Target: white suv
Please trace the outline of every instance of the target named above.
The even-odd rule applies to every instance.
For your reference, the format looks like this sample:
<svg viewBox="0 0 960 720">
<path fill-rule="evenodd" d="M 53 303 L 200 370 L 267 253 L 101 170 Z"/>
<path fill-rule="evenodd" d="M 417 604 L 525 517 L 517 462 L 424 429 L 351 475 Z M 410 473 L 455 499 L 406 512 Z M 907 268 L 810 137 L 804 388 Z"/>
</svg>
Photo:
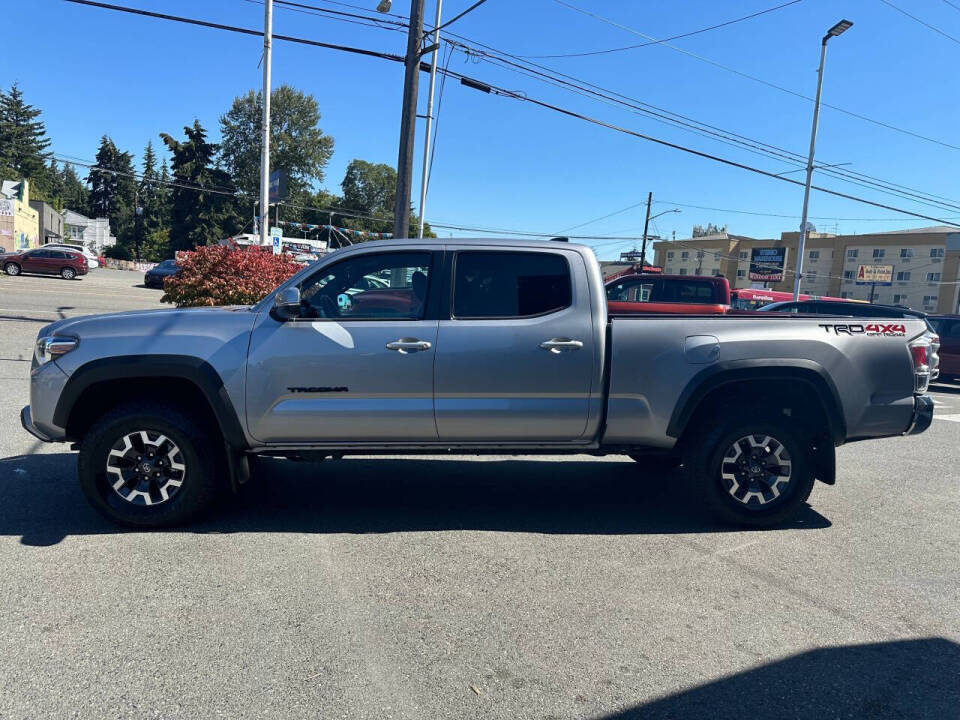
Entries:
<svg viewBox="0 0 960 720">
<path fill-rule="evenodd" d="M 85 246 L 75 245 L 63 243 L 50 243 L 43 246 L 43 247 L 52 249 L 73 251 L 82 254 L 86 260 L 89 269 L 94 269 L 100 266 L 97 256 Z"/>
</svg>

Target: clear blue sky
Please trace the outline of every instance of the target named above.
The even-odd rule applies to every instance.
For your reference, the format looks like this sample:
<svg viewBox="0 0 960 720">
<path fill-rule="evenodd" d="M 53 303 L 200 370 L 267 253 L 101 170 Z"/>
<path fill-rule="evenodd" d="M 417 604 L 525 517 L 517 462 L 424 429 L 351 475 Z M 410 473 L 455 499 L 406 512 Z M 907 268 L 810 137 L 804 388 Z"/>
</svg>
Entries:
<svg viewBox="0 0 960 720">
<path fill-rule="evenodd" d="M 508 98 L 487 95 L 448 81 L 444 93 L 427 220 L 476 226 L 556 232 L 643 201 L 652 189 L 657 213 L 673 206 L 662 202 L 799 216 L 802 189 L 668 149 Z M 260 85 L 261 39 L 49 0 L 4 2 L 4 25 L 27 44 L 9 49 L 0 68 L 0 86 L 18 82 L 29 102 L 41 108 L 55 152 L 92 160 L 102 133 L 139 157 L 145 143 L 163 131 L 177 135 L 196 117 L 217 137 L 219 118 L 235 96 Z M 879 0 L 804 0 L 754 19 L 672 42 L 676 47 L 803 94 L 814 95 L 820 38 L 840 18 L 853 19 L 855 27 L 829 44 L 824 102 L 960 147 L 960 44 L 915 22 Z M 744 78 L 661 45 L 602 55 L 536 61 L 632 97 L 805 155 L 813 103 Z M 287 83 L 318 97 L 324 130 L 336 140 L 324 186 L 337 192 L 346 166 L 354 157 L 395 166 L 403 67 L 383 60 L 276 42 L 273 62 L 274 84 Z M 827 108 L 821 114 L 818 163 L 849 163 L 848 168 L 948 198 L 960 199 L 960 151 L 897 133 Z M 549 0 L 490 0 L 450 28 L 469 38 L 521 56 L 590 51 L 644 42 L 642 37 Z M 451 69 L 648 134 L 778 172 L 792 167 L 557 88 L 455 53 Z M 768 9 L 786 0 L 638 2 L 569 0 L 573 4 L 659 39 Z M 274 32 L 398 53 L 406 47 L 403 33 L 353 25 L 276 6 Z M 921 220 L 904 222 L 885 211 L 814 192 L 810 212 L 818 229 L 865 233 L 935 224 Z M 770 238 L 799 226 L 798 217 L 779 218 L 686 208 L 657 220 L 652 231 L 687 238 L 693 224 L 728 224 L 730 232 Z M 246 0 L 113 0 L 117 4 L 262 29 L 263 5 Z M 960 38 L 960 11 L 942 0 L 890 0 L 954 38 Z M 571 234 L 638 235 L 643 231 L 643 206 L 569 232 Z M 830 187 L 938 217 L 959 217 L 960 211 L 938 210 L 821 176 Z M 600 257 L 612 257 L 634 243 L 595 241 Z M 446 0 L 444 14 L 447 19 L 470 4 L 469 0 Z M 393 12 L 407 14 L 407 2 L 395 0 Z M 345 0 L 372 9 L 377 0 Z M 421 113 L 425 106 L 426 76 L 421 83 Z"/>
</svg>

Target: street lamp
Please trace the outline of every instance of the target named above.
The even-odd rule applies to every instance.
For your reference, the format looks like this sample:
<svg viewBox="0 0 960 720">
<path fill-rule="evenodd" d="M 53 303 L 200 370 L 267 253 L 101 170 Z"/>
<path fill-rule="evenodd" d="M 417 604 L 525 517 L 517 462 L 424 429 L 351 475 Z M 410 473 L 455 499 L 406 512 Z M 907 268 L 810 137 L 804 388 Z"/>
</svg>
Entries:
<svg viewBox="0 0 960 720">
<path fill-rule="evenodd" d="M 822 38 L 821 51 L 818 72 L 818 79 L 808 157 L 806 168 L 806 177 L 799 238 L 797 252 L 796 268 L 793 297 L 794 301 L 798 301 L 802 274 L 805 243 L 808 231 L 807 223 L 809 196 L 814 166 L 814 156 L 818 123 L 826 46 L 830 38 L 840 36 L 853 25 L 851 21 L 844 19 L 832 26 Z"/>
</svg>

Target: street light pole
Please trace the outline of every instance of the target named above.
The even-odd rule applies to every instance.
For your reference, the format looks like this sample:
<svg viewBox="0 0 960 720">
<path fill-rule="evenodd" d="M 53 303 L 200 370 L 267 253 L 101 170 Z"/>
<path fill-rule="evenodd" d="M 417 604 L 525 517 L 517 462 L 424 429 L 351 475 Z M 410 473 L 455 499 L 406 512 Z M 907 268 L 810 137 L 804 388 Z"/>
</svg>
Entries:
<svg viewBox="0 0 960 720">
<path fill-rule="evenodd" d="M 411 0 L 403 95 L 397 173 L 397 181 L 395 205 L 393 238 L 402 238 L 409 236 L 410 205 L 416 120 L 416 113 L 421 54 L 420 49 L 423 25 L 424 0 Z"/>
<path fill-rule="evenodd" d="M 425 207 L 428 184 L 429 165 L 431 150 L 431 135 L 433 119 L 433 113 L 434 95 L 440 36 L 439 29 L 441 21 L 442 0 L 437 0 L 433 36 L 431 45 L 436 46 L 432 53 L 432 59 L 430 71 L 424 140 L 423 164 L 421 178 L 418 231 L 418 239 L 423 237 L 425 218 Z"/>
<path fill-rule="evenodd" d="M 818 79 L 806 172 L 806 177 L 799 238 L 798 243 L 793 297 L 794 301 L 798 301 L 802 276 L 805 243 L 807 236 L 807 223 L 809 199 L 814 165 L 814 158 L 820 106 L 825 56 L 827 43 L 831 37 L 838 36 L 851 27 L 853 23 L 847 20 L 842 20 L 829 29 L 822 39 L 820 58 L 818 70 Z"/>
<path fill-rule="evenodd" d="M 260 246 L 268 245 L 270 151 L 270 112 L 271 88 L 272 32 L 273 0 L 264 0 L 265 10 L 264 30 L 262 104 L 263 108 L 260 183 Z"/>
</svg>

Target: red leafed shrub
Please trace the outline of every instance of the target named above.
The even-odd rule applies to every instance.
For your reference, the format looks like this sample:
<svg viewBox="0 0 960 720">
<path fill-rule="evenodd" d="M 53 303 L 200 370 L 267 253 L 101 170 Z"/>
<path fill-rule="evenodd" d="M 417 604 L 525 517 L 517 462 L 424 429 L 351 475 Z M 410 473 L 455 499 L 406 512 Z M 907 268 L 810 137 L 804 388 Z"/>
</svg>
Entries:
<svg viewBox="0 0 960 720">
<path fill-rule="evenodd" d="M 253 248 L 240 249 L 233 246 L 213 245 L 200 247 L 193 251 L 177 253 L 177 273 L 164 280 L 164 293 L 160 301 L 175 304 L 179 307 L 235 305 L 254 304 L 301 268 L 286 255 L 275 255 L 268 249 Z"/>
</svg>

